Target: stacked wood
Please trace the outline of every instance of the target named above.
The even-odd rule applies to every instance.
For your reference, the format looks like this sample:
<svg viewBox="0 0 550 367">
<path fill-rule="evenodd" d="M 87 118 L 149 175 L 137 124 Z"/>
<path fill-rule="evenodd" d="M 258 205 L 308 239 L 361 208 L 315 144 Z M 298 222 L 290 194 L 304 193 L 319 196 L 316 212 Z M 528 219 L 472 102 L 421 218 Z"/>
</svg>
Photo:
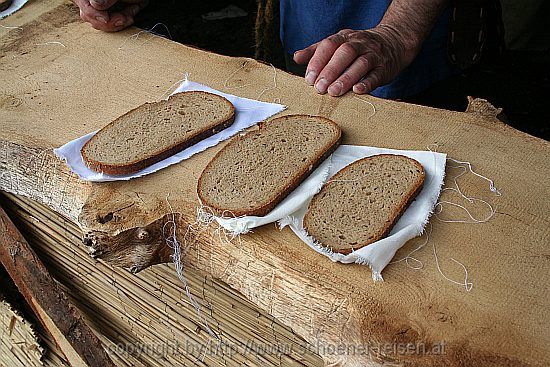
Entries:
<svg viewBox="0 0 550 367">
<path fill-rule="evenodd" d="M 69 366 L 65 357 L 49 333 L 41 325 L 23 296 L 19 291 L 4 267 L 0 263 L 0 300 L 1 304 L 0 319 L 1 351 L 0 366 Z"/>
<path fill-rule="evenodd" d="M 224 283 L 190 268 L 184 271 L 191 293 L 200 306 L 200 313 L 195 309 L 186 294 L 183 285 L 170 264 L 159 264 L 136 274 L 91 258 L 82 242 L 82 233 L 75 224 L 44 206 L 29 199 L 5 193 L 1 198 L 6 209 L 37 253 L 80 311 L 88 324 L 92 327 L 117 365 L 134 365 L 155 366 L 178 365 L 218 366 L 233 365 L 256 366 L 274 365 L 291 366 L 323 366 L 323 361 L 314 352 L 314 348 L 267 313 L 260 310 Z M 221 340 L 222 344 L 207 333 L 205 320 Z"/>
<path fill-rule="evenodd" d="M 70 366 L 50 335 L 38 322 L 23 297 L 18 291 L 15 285 L 2 266 L 0 265 L 0 307 L 0 366 L 20 367 L 57 366 Z"/>
<path fill-rule="evenodd" d="M 44 350 L 39 342 L 39 338 L 36 333 L 31 324 L 24 318 L 8 303 L 2 300 L 0 304 L 0 355 L 2 359 L 1 363 L 14 367 L 37 366 L 41 366 Z"/>
<path fill-rule="evenodd" d="M 58 285 L 48 272 L 43 264 L 0 206 L 0 261 L 34 313 L 62 351 L 64 355 L 72 366 L 110 367 L 114 365 L 100 344 L 99 340 L 82 319 L 79 313 L 69 302 L 66 295 L 60 290 Z"/>
</svg>

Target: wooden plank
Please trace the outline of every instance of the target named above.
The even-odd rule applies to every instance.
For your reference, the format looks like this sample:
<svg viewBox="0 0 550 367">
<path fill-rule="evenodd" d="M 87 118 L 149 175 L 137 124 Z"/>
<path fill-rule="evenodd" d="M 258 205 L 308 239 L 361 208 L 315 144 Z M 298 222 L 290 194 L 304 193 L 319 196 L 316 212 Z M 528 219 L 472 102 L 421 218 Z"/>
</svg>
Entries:
<svg viewBox="0 0 550 367">
<path fill-rule="evenodd" d="M 301 79 L 248 59 L 229 58 L 193 49 L 142 32 L 136 40 L 136 28 L 114 34 L 99 33 L 80 21 L 75 7 L 62 5 L 15 30 L 0 34 L 0 69 L 7 71 L 0 87 L 0 189 L 31 197 L 76 222 L 87 235 L 90 251 L 109 262 L 138 271 L 170 257 L 161 228 L 171 216 L 166 196 L 174 209 L 179 238 L 188 248 L 185 264 L 224 281 L 314 345 L 399 345 L 418 342 L 430 347 L 445 343 L 445 354 L 410 353 L 397 355 L 374 349 L 365 354 L 336 355 L 327 348 L 319 351 L 325 360 L 351 366 L 390 360 L 413 365 L 546 365 L 550 363 L 549 279 L 547 246 L 550 241 L 548 217 L 550 189 L 550 144 L 507 127 L 490 116 L 452 112 L 349 94 L 341 98 L 316 95 Z M 189 226 L 195 222 L 197 179 L 205 165 L 220 147 L 206 151 L 185 162 L 137 180 L 92 185 L 78 180 L 52 153 L 50 149 L 100 127 L 137 105 L 162 98 L 171 85 L 188 72 L 191 79 L 240 96 L 271 101 L 278 99 L 289 107 L 284 113 L 310 113 L 330 117 L 343 127 L 345 143 L 422 150 L 435 145 L 455 159 L 471 162 L 477 172 L 494 179 L 503 196 L 495 197 L 481 178 L 471 175 L 459 178 L 461 190 L 497 206 L 494 218 L 486 223 L 468 224 L 433 221 L 429 244 L 416 255 L 426 265 L 420 270 L 411 269 L 403 262 L 389 266 L 383 274 L 386 280 L 384 284 L 372 284 L 368 267 L 337 265 L 308 249 L 292 233 L 267 226 L 228 244 L 212 230 L 194 232 L 184 238 Z M 463 281 L 463 269 L 451 260 L 458 259 L 466 266 L 474 286 L 471 293 L 449 282 L 439 273 L 431 245 L 436 245 L 440 268 L 448 278 Z M 472 205 L 448 192 L 444 198 L 469 207 L 479 218 L 488 215 L 485 207 Z M 402 258 L 423 240 L 413 240 L 396 255 Z M 450 216 L 464 218 L 460 210 L 445 209 Z M 447 185 L 458 172 L 449 168 Z M 64 44 L 38 45 L 53 41 Z"/>
<path fill-rule="evenodd" d="M 11 221 L 4 211 L 0 206 L 0 261 L 43 325 L 54 339 L 72 366 L 115 366 L 101 345 L 99 340 L 87 326 L 76 309 L 69 302 L 66 296 L 59 288 L 55 281 L 49 274 L 43 264 Z"/>
</svg>

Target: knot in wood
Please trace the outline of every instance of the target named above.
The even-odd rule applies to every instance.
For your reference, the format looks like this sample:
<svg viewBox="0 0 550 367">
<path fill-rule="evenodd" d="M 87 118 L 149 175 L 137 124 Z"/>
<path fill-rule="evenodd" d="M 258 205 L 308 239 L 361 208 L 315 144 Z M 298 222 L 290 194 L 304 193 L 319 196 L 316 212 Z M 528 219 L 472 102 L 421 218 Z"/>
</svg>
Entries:
<svg viewBox="0 0 550 367">
<path fill-rule="evenodd" d="M 136 232 L 136 236 L 139 240 L 143 240 L 148 238 L 150 235 L 148 231 L 146 229 L 142 228 L 138 228 Z"/>
</svg>

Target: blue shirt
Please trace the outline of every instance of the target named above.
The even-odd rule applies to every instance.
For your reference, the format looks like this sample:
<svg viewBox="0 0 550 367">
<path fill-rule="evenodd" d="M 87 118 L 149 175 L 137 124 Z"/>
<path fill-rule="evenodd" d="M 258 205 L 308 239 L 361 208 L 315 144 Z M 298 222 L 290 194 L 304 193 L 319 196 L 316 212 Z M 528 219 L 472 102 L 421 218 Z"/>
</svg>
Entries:
<svg viewBox="0 0 550 367">
<path fill-rule="evenodd" d="M 392 0 L 281 0 L 280 7 L 280 36 L 286 52 L 292 54 L 296 51 L 304 48 L 346 28 L 358 30 L 373 28 L 379 23 Z M 415 60 L 390 83 L 374 90 L 371 94 L 383 98 L 401 98 L 415 94 L 422 91 L 436 81 L 449 77 L 454 71 L 447 58 L 447 37 L 450 13 L 450 9 L 446 9 L 440 17 Z"/>
</svg>

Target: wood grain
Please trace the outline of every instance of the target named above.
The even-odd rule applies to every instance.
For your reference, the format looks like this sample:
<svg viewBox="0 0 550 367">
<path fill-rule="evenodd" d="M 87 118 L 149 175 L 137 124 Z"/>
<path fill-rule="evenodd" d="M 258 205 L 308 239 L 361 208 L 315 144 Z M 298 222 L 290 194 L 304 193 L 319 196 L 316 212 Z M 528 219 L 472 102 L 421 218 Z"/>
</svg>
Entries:
<svg viewBox="0 0 550 367">
<path fill-rule="evenodd" d="M 146 33 L 135 39 L 136 28 L 114 34 L 99 33 L 79 21 L 75 7 L 62 5 L 28 23 L 23 29 L 1 33 L 0 69 L 8 71 L 0 88 L 0 189 L 36 199 L 76 222 L 87 235 L 90 251 L 112 263 L 137 271 L 169 259 L 162 228 L 171 215 L 166 197 L 174 209 L 180 241 L 188 248 L 184 263 L 224 281 L 316 346 L 396 346 L 421 343 L 428 349 L 444 343 L 444 353 L 399 353 L 373 348 L 367 353 L 336 353 L 328 347 L 319 351 L 325 361 L 351 367 L 386 362 L 427 366 L 503 365 L 514 366 L 550 364 L 549 297 L 550 276 L 548 259 L 550 196 L 550 144 L 517 131 L 488 116 L 446 111 L 349 94 L 339 98 L 317 95 L 303 80 L 249 59 L 223 57 L 180 45 Z M 92 184 L 79 181 L 52 153 L 50 149 L 107 124 L 112 119 L 145 102 L 159 99 L 187 71 L 191 79 L 232 94 L 269 101 L 276 99 L 289 106 L 285 113 L 319 114 L 338 122 L 344 131 L 344 143 L 421 150 L 435 147 L 456 159 L 471 162 L 476 171 L 493 179 L 503 195 L 498 197 L 488 190 L 487 182 L 471 174 L 458 179 L 462 190 L 497 207 L 493 220 L 479 224 L 445 223 L 433 218 L 429 244 L 414 255 L 425 264 L 419 271 L 410 268 L 403 262 L 390 265 L 383 273 L 385 283 L 372 284 L 369 269 L 363 266 L 335 264 L 306 247 L 289 231 L 267 226 L 229 243 L 212 229 L 188 233 L 189 226 L 195 224 L 196 182 L 202 170 L 221 145 L 152 175 L 127 182 Z M 471 292 L 451 283 L 438 272 L 432 248 L 436 246 L 440 267 L 448 278 L 463 281 L 464 270 L 450 258 L 463 262 L 474 285 Z M 487 207 L 471 205 L 449 192 L 443 198 L 468 206 L 476 217 L 487 216 Z M 424 237 L 409 242 L 395 257 L 400 259 L 424 241 Z M 461 210 L 446 207 L 440 217 L 465 218 Z M 461 171 L 448 167 L 446 185 Z M 55 40 L 66 45 L 37 46 Z"/>
</svg>

